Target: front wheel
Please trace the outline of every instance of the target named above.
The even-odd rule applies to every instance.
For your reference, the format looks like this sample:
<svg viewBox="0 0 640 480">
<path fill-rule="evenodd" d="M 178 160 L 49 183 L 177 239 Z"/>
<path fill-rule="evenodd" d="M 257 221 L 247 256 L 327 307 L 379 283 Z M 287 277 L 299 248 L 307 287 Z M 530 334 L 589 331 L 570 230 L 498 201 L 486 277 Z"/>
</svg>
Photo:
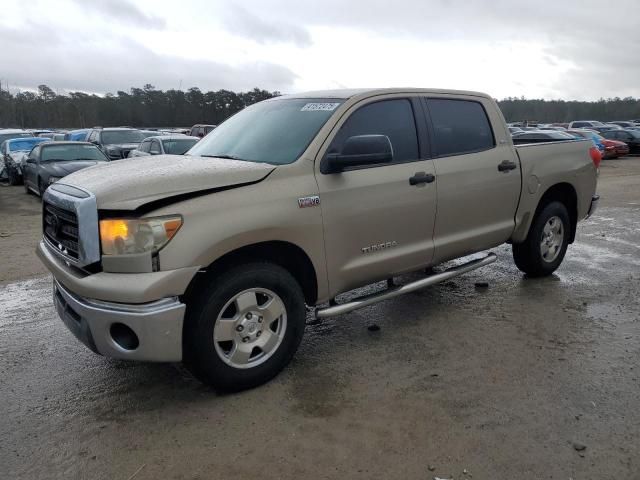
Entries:
<svg viewBox="0 0 640 480">
<path fill-rule="evenodd" d="M 20 184 L 22 179 L 16 168 L 12 166 L 8 165 L 6 165 L 6 170 L 8 178 L 8 181 L 9 185 L 13 186 L 18 185 Z"/>
<path fill-rule="evenodd" d="M 305 328 L 306 316 L 304 298 L 301 288 L 291 274 L 280 266 L 269 263 L 251 263 L 238 266 L 210 279 L 209 283 L 188 302 L 184 329 L 183 356 L 187 366 L 197 378 L 221 391 L 236 391 L 254 387 L 266 382 L 279 373 L 290 361 L 299 346 Z"/>
<path fill-rule="evenodd" d="M 47 186 L 43 184 L 42 179 L 39 178 L 38 181 L 38 188 L 39 196 L 42 198 L 47 188 Z"/>
<path fill-rule="evenodd" d="M 567 249 L 571 225 L 569 215 L 566 206 L 558 201 L 553 201 L 544 206 L 534 219 L 531 226 L 527 237 L 523 243 L 512 245 L 514 261 L 519 269 L 530 276 L 535 277 L 550 275 L 561 265 Z"/>
</svg>

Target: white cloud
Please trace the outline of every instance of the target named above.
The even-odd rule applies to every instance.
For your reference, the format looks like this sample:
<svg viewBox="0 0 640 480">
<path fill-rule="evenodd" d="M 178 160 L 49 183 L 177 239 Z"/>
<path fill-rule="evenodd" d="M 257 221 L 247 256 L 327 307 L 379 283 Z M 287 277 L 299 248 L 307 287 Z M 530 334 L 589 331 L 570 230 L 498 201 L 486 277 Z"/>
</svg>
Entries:
<svg viewBox="0 0 640 480">
<path fill-rule="evenodd" d="M 59 88 L 110 91 L 151 83 L 161 88 L 198 86 L 203 89 L 225 88 L 239 90 L 256 86 L 284 91 L 361 86 L 421 86 L 483 90 L 500 99 L 507 96 L 583 99 L 617 96 L 640 96 L 640 63 L 633 60 L 640 44 L 640 31 L 635 20 L 640 14 L 640 3 L 634 0 L 619 0 L 614 10 L 599 0 L 577 0 L 528 2 L 467 0 L 365 0 L 306 2 L 287 0 L 246 0 L 240 3 L 228 0 L 160 0 L 112 0 L 97 6 L 83 7 L 74 0 L 28 3 L 15 1 L 4 4 L 0 23 L 0 59 L 2 80 L 34 86 L 43 82 Z"/>
</svg>

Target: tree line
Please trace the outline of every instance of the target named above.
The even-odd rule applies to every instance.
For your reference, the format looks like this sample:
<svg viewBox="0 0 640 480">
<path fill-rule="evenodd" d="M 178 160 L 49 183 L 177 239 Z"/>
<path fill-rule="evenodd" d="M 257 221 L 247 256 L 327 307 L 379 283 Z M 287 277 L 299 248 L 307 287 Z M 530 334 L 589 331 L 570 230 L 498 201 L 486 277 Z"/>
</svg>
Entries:
<svg viewBox="0 0 640 480">
<path fill-rule="evenodd" d="M 97 126 L 171 127 L 180 126 L 190 126 L 197 123 L 218 124 L 231 115 L 251 104 L 281 94 L 256 88 L 246 92 L 236 92 L 225 90 L 203 92 L 196 86 L 185 91 L 172 89 L 164 91 L 156 89 L 153 85 L 148 84 L 141 88 L 131 88 L 129 92 L 119 91 L 115 94 L 108 93 L 103 96 L 81 92 L 71 92 L 65 95 L 59 95 L 46 85 L 39 85 L 36 92 L 24 91 L 12 95 L 8 90 L 0 90 L 0 128 L 40 128 L 44 127 L 59 128 L 81 128 Z"/>
<path fill-rule="evenodd" d="M 79 128 L 97 126 L 136 126 L 162 127 L 189 126 L 197 123 L 218 124 L 231 115 L 253 103 L 280 95 L 277 91 L 271 92 L 257 88 L 247 92 L 236 92 L 225 90 L 203 92 L 195 86 L 185 91 L 172 89 L 164 91 L 148 84 L 141 88 L 131 88 L 129 92 L 122 91 L 100 95 L 75 92 L 59 95 L 46 85 L 39 85 L 37 91 L 25 91 L 14 94 L 0 88 L 0 128 L 14 127 L 19 128 Z M 498 102 L 507 121 L 568 122 L 575 119 L 620 120 L 640 118 L 640 100 L 632 97 L 604 99 L 593 102 L 533 99 L 517 98 L 507 98 Z"/>
<path fill-rule="evenodd" d="M 549 123 L 558 122 L 563 123 L 575 120 L 597 120 L 604 121 L 640 119 L 640 100 L 631 97 L 602 99 L 594 102 L 513 98 L 508 98 L 498 102 L 507 122 L 526 121 L 536 121 L 542 123 Z"/>
</svg>

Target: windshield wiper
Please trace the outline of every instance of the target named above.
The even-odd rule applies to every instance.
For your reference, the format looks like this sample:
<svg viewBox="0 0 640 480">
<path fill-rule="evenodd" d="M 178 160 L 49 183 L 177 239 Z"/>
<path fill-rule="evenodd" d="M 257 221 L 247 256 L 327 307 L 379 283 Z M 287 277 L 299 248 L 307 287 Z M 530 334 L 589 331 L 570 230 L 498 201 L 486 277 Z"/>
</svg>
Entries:
<svg viewBox="0 0 640 480">
<path fill-rule="evenodd" d="M 235 160 L 246 161 L 246 160 L 239 157 L 233 155 L 221 154 L 219 155 L 201 155 L 199 156 L 210 158 L 230 159 Z"/>
</svg>

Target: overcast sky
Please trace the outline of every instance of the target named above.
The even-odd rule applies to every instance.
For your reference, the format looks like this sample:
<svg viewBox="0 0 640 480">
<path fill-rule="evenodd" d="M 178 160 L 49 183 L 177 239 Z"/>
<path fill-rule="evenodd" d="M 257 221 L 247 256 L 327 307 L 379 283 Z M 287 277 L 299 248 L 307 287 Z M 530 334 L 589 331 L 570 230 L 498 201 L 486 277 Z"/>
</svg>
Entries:
<svg viewBox="0 0 640 480">
<path fill-rule="evenodd" d="M 538 0 L 521 2 L 512 0 L 227 0 L 3 0 L 0 18 L 0 77 L 3 87 L 26 89 L 45 83 L 61 93 L 72 89 L 103 94 L 150 83 L 160 89 L 186 88 L 246 90 L 255 86 L 284 93 L 326 88 L 396 86 L 435 87 L 480 90 L 499 98 L 514 96 L 594 100 L 603 97 L 640 96 L 640 0 L 618 0 L 614 4 L 600 0 Z"/>
</svg>

